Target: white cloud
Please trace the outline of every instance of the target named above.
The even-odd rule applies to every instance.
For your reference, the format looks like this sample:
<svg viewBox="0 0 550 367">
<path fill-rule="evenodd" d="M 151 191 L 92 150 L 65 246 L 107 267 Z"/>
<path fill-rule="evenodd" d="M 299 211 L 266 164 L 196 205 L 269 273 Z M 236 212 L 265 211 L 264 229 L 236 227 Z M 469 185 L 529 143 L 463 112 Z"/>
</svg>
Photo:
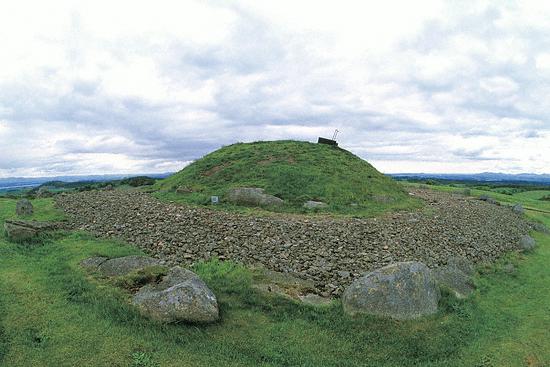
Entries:
<svg viewBox="0 0 550 367">
<path fill-rule="evenodd" d="M 368 159 L 384 171 L 448 171 L 474 172 L 491 170 L 549 172 L 550 108 L 542 102 L 550 92 L 546 84 L 550 62 L 546 35 L 550 29 L 547 5 L 541 2 L 524 3 L 428 1 L 406 2 L 308 1 L 166 1 L 141 1 L 47 2 L 35 1 L 6 2 L 0 6 L 0 36 L 3 54 L 0 60 L 0 176 L 69 173 L 135 172 L 173 170 L 219 146 L 237 141 L 292 138 L 314 141 L 318 135 L 329 135 L 338 127 L 340 145 Z"/>
</svg>

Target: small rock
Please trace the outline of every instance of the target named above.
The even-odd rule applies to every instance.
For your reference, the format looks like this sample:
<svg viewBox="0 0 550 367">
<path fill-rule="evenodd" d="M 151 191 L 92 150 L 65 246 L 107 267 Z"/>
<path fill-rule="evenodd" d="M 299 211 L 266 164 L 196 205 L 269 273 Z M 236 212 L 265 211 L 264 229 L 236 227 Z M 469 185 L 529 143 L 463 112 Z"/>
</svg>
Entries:
<svg viewBox="0 0 550 367">
<path fill-rule="evenodd" d="M 524 209 L 522 205 L 520 204 L 516 204 L 512 207 L 512 211 L 517 214 L 519 215 L 523 215 L 524 213 Z"/>
<path fill-rule="evenodd" d="M 515 274 L 517 270 L 515 266 L 513 264 L 509 263 L 505 265 L 504 266 L 502 269 L 503 271 L 504 272 L 508 274 Z"/>
<path fill-rule="evenodd" d="M 532 250 L 535 248 L 536 244 L 535 240 L 530 236 L 529 235 L 526 235 L 522 236 L 519 242 L 519 246 L 521 250 L 527 252 Z"/>
<path fill-rule="evenodd" d="M 326 203 L 317 201 L 306 201 L 308 202 L 304 203 L 303 207 L 307 209 L 320 209 L 328 207 L 328 206 Z"/>
<path fill-rule="evenodd" d="M 299 299 L 304 303 L 309 305 L 318 306 L 325 305 L 329 305 L 332 301 L 330 298 L 322 297 L 316 294 L 310 293 L 307 294 L 302 296 L 299 296 Z"/>
<path fill-rule="evenodd" d="M 27 199 L 22 199 L 17 202 L 16 207 L 16 214 L 19 216 L 33 215 L 33 206 L 31 202 Z"/>
<path fill-rule="evenodd" d="M 340 277 L 345 278 L 349 278 L 351 274 L 350 273 L 349 271 L 338 271 L 337 273 Z"/>
<path fill-rule="evenodd" d="M 151 318 L 159 321 L 168 323 L 180 321 L 189 322 L 213 322 L 219 319 L 219 309 L 215 295 L 197 275 L 190 271 L 177 266 L 172 268 L 159 284 L 151 285 L 147 285 L 140 289 L 133 299 L 133 304 L 137 306 L 141 312 Z"/>
</svg>

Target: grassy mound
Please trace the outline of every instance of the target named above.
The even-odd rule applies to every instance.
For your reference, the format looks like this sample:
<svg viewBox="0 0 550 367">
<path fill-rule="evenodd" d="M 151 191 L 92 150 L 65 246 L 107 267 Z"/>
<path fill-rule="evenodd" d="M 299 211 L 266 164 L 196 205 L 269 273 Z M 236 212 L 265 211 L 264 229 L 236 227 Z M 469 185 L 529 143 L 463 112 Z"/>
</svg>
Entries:
<svg viewBox="0 0 550 367">
<path fill-rule="evenodd" d="M 159 196 L 182 202 L 201 204 L 209 203 L 211 194 L 223 198 L 229 189 L 237 187 L 257 187 L 265 189 L 265 192 L 285 200 L 285 207 L 281 210 L 292 211 L 302 210 L 303 203 L 309 200 L 322 201 L 329 205 L 328 211 L 345 213 L 378 212 L 390 208 L 410 207 L 413 202 L 399 184 L 379 172 L 367 162 L 345 150 L 327 145 L 295 141 L 271 141 L 269 142 L 239 143 L 224 147 L 207 155 L 188 166 L 181 171 L 157 183 L 156 189 L 164 193 Z"/>
</svg>

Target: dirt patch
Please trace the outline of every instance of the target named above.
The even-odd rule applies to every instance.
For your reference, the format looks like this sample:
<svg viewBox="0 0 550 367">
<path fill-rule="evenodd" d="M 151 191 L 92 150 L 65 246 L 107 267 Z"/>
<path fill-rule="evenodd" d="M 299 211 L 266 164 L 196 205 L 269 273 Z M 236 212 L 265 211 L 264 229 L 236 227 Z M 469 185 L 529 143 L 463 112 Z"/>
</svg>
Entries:
<svg viewBox="0 0 550 367">
<path fill-rule="evenodd" d="M 201 173 L 201 176 L 207 177 L 211 176 L 216 173 L 230 165 L 228 164 L 220 164 L 222 165 L 215 166 Z"/>
</svg>

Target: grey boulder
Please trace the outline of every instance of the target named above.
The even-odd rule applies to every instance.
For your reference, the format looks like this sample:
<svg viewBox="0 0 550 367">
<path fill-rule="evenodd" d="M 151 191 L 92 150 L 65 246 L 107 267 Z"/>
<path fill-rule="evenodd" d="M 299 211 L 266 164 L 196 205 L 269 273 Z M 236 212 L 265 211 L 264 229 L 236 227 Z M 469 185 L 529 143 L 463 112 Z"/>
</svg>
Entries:
<svg viewBox="0 0 550 367">
<path fill-rule="evenodd" d="M 33 206 L 31 202 L 27 199 L 22 199 L 17 202 L 16 207 L 16 214 L 19 216 L 33 215 Z"/>
<path fill-rule="evenodd" d="M 177 266 L 172 268 L 159 284 L 152 284 L 142 287 L 133 298 L 133 304 L 145 315 L 155 320 L 168 323 L 181 321 L 202 323 L 213 322 L 219 319 L 219 310 L 217 301 L 215 295 L 197 275 L 190 271 Z"/>
<path fill-rule="evenodd" d="M 328 207 L 328 206 L 326 203 L 317 201 L 306 201 L 308 202 L 304 203 L 303 207 L 307 209 L 320 209 Z"/>
<path fill-rule="evenodd" d="M 519 243 L 519 247 L 522 251 L 526 251 L 527 252 L 532 250 L 535 248 L 536 244 L 535 240 L 530 236 L 529 235 L 525 235 L 521 237 Z"/>
<path fill-rule="evenodd" d="M 264 189 L 258 188 L 235 188 L 229 190 L 227 194 L 227 200 L 232 203 L 239 205 L 254 206 L 280 206 L 285 202 L 281 199 L 272 195 L 266 194 L 264 193 Z"/>
<path fill-rule="evenodd" d="M 159 260 L 149 257 L 132 255 L 128 256 L 110 259 L 103 262 L 97 267 L 100 273 L 106 276 L 123 276 L 135 271 L 141 270 L 151 266 L 160 265 Z"/>
<path fill-rule="evenodd" d="M 354 281 L 343 293 L 342 301 L 345 313 L 352 316 L 359 314 L 364 314 L 389 317 L 396 319 L 412 319 L 432 314 L 437 312 L 440 293 L 437 283 L 430 269 L 422 263 L 412 261 L 395 263 L 376 270 Z"/>
<path fill-rule="evenodd" d="M 86 269 L 89 270 L 93 271 L 98 270 L 99 266 L 108 260 L 108 258 L 107 257 L 95 256 L 96 257 L 92 257 L 82 260 L 80 263 L 81 266 Z"/>
<path fill-rule="evenodd" d="M 524 209 L 522 205 L 520 204 L 516 204 L 512 207 L 512 211 L 517 214 L 519 215 L 523 215 L 524 213 Z"/>
</svg>

